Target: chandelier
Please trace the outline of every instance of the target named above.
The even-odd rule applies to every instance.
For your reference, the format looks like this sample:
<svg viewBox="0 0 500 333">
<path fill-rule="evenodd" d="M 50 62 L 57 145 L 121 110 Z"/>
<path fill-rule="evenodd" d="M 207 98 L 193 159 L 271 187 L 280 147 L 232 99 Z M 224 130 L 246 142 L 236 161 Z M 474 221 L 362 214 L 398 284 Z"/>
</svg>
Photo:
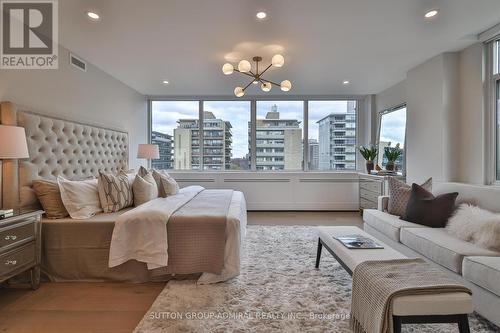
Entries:
<svg viewBox="0 0 500 333">
<path fill-rule="evenodd" d="M 223 74 L 228 75 L 232 74 L 235 71 L 250 77 L 253 79 L 244 87 L 239 86 L 234 89 L 234 93 L 236 97 L 243 97 L 246 89 L 252 84 L 260 84 L 262 91 L 267 92 L 271 91 L 272 85 L 278 86 L 281 90 L 286 92 L 291 90 L 292 85 L 289 80 L 284 80 L 279 84 L 263 78 L 262 76 L 267 70 L 273 66 L 279 68 L 283 66 L 285 61 L 283 55 L 277 54 L 272 57 L 271 64 L 259 73 L 259 64 L 262 60 L 262 57 L 256 56 L 252 59 L 255 63 L 255 71 L 252 71 L 252 66 L 250 62 L 246 60 L 241 60 L 236 68 L 230 63 L 225 63 L 222 67 Z"/>
</svg>

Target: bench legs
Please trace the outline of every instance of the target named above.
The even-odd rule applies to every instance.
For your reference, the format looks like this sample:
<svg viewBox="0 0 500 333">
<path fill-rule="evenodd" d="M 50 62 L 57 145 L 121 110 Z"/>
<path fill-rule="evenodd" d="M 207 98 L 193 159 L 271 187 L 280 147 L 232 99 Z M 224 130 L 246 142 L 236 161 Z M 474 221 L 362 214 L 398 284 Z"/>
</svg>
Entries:
<svg viewBox="0 0 500 333">
<path fill-rule="evenodd" d="M 446 315 L 412 316 L 393 316 L 394 333 L 401 333 L 402 324 L 414 324 L 437 323 L 454 323 L 458 324 L 459 332 L 462 333 L 470 333 L 469 323 L 467 314 L 462 314 L 458 315 Z"/>
<path fill-rule="evenodd" d="M 322 243 L 320 239 L 318 239 L 317 255 L 316 260 L 315 268 L 319 268 L 320 261 L 321 257 L 322 247 Z"/>
</svg>

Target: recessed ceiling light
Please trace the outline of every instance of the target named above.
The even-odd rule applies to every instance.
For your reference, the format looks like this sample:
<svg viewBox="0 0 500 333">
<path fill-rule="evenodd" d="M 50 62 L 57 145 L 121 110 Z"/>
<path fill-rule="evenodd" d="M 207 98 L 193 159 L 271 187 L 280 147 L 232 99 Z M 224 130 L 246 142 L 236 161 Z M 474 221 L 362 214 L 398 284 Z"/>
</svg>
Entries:
<svg viewBox="0 0 500 333">
<path fill-rule="evenodd" d="M 264 12 L 258 12 L 256 15 L 257 18 L 259 19 L 263 19 L 267 17 L 267 14 Z"/>
<path fill-rule="evenodd" d="M 169 81 L 168 80 L 164 80 L 161 82 L 165 85 L 168 85 L 169 83 Z"/>
<path fill-rule="evenodd" d="M 344 85 L 349 85 L 350 83 L 350 81 L 349 80 L 345 80 L 341 83 Z"/>
<path fill-rule="evenodd" d="M 434 9 L 432 10 L 431 10 L 425 13 L 425 18 L 430 18 L 434 17 L 438 14 L 438 10 Z"/>
<path fill-rule="evenodd" d="M 96 21 L 100 20 L 100 15 L 97 13 L 93 11 L 87 11 L 86 14 L 87 17 L 94 21 Z"/>
</svg>

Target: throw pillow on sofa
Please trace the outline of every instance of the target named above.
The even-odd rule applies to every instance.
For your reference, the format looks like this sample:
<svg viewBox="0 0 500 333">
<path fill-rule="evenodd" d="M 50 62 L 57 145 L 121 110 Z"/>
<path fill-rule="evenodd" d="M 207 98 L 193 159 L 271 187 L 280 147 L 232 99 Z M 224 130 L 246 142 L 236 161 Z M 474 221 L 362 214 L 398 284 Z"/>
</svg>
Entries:
<svg viewBox="0 0 500 333">
<path fill-rule="evenodd" d="M 402 181 L 397 179 L 393 177 L 388 177 L 389 196 L 388 209 L 388 213 L 393 215 L 402 216 L 405 214 L 408 203 L 410 198 L 411 192 L 411 186 Z M 425 190 L 430 191 L 432 190 L 432 178 L 430 178 L 421 185 Z"/>
<path fill-rule="evenodd" d="M 455 210 L 455 203 L 458 193 L 456 192 L 443 194 L 435 197 L 432 193 L 426 190 L 422 187 L 416 184 L 412 184 L 411 190 L 411 194 L 405 214 L 403 218 L 404 220 L 434 228 L 444 228 L 448 220 Z"/>
<path fill-rule="evenodd" d="M 446 227 L 446 231 L 457 238 L 470 242 L 482 247 L 497 251 L 500 251 L 500 214 L 496 214 L 476 206 L 464 203 L 460 205 L 456 212 L 450 219 Z"/>
</svg>

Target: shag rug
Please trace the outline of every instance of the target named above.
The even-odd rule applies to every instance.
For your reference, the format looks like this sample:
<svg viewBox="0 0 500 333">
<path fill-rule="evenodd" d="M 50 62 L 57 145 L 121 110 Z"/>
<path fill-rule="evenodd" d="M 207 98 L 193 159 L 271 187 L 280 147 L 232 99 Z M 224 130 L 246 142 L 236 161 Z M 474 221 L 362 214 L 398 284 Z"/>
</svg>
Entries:
<svg viewBox="0 0 500 333">
<path fill-rule="evenodd" d="M 314 268 L 317 245 L 317 235 L 312 227 L 248 226 L 243 255 L 241 273 L 238 277 L 226 282 L 213 285 L 196 285 L 195 281 L 189 280 L 169 282 L 134 331 L 139 333 L 162 332 L 350 332 L 349 323 L 351 288 L 351 278 L 327 251 L 323 251 L 321 263 L 319 270 Z M 431 325 L 403 325 L 403 332 L 419 332 L 439 333 L 458 332 L 457 326 L 448 324 L 435 324 Z M 471 332 L 495 332 L 499 330 L 486 320 L 474 314 L 469 317 Z"/>
</svg>

